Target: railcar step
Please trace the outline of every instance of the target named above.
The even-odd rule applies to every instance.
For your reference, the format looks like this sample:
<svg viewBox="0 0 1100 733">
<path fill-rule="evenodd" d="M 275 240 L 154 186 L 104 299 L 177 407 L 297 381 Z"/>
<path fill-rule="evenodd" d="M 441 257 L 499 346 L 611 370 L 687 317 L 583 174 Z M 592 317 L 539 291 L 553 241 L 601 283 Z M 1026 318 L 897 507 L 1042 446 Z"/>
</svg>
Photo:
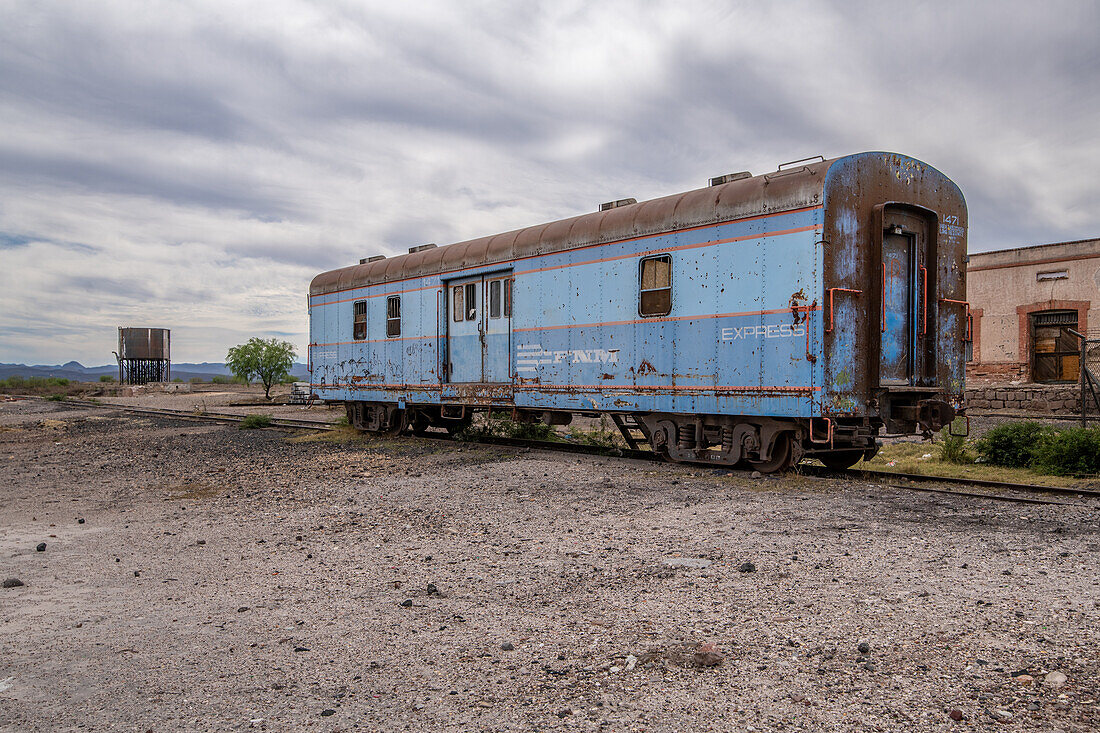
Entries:
<svg viewBox="0 0 1100 733">
<path fill-rule="evenodd" d="M 638 423 L 632 414 L 624 414 L 612 413 L 611 418 L 619 429 L 622 436 L 631 450 L 639 450 L 639 443 L 649 447 L 649 437 L 645 432 L 644 428 Z"/>
</svg>

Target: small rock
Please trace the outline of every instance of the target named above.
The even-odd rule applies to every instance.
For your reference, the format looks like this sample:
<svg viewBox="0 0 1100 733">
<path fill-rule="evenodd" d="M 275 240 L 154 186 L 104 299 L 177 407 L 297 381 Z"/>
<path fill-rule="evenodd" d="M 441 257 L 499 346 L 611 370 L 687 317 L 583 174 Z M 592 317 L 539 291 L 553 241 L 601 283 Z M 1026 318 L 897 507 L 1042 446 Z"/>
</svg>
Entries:
<svg viewBox="0 0 1100 733">
<path fill-rule="evenodd" d="M 1030 685 L 1034 681 L 1034 677 L 1028 674 L 1023 674 L 1014 678 L 1019 683 L 1023 685 Z"/>
<path fill-rule="evenodd" d="M 633 655 L 627 655 L 625 661 L 625 665 L 624 669 L 627 671 L 631 671 L 635 669 L 637 662 L 637 658 Z"/>
<path fill-rule="evenodd" d="M 294 652 L 308 652 L 309 648 L 304 647 L 300 646 L 298 646 L 294 648 Z"/>
<path fill-rule="evenodd" d="M 864 641 L 859 643 L 857 649 L 862 654 L 868 654 L 870 651 L 870 647 L 869 643 Z"/>
<path fill-rule="evenodd" d="M 24 586 L 23 582 L 17 578 L 12 577 L 5 579 L 2 583 L 2 588 L 12 588 L 17 587 Z"/>
<path fill-rule="evenodd" d="M 1005 723 L 1010 722 L 1013 718 L 1012 713 L 1008 711 L 1000 709 L 992 711 L 992 715 L 997 721 Z"/>
<path fill-rule="evenodd" d="M 78 518 L 77 520 L 78 524 L 83 524 L 85 523 L 85 519 L 83 518 Z"/>
<path fill-rule="evenodd" d="M 1050 687 L 1056 688 L 1060 688 L 1066 684 L 1067 680 L 1067 676 L 1061 672 L 1056 670 L 1050 672 L 1044 677 L 1043 684 Z"/>
<path fill-rule="evenodd" d="M 43 543 L 39 543 L 36 547 L 36 551 L 39 552 L 44 552 L 46 549 L 46 542 L 41 542 Z"/>
<path fill-rule="evenodd" d="M 336 711 L 333 709 L 325 709 L 321 711 L 320 715 L 325 717 L 334 715 Z"/>
<path fill-rule="evenodd" d="M 876 667 L 873 663 L 868 662 L 864 664 L 863 663 L 863 668 L 867 671 L 873 672 L 876 671 Z"/>
<path fill-rule="evenodd" d="M 242 606 L 237 609 L 237 613 L 241 613 L 246 612 L 250 610 L 250 608 L 246 606 Z"/>
<path fill-rule="evenodd" d="M 196 544 L 201 546 L 206 544 L 206 541 L 204 540 L 198 540 L 196 543 Z"/>
<path fill-rule="evenodd" d="M 514 645 L 510 642 L 505 642 L 501 644 L 501 651 L 514 651 Z"/>
<path fill-rule="evenodd" d="M 1028 704 L 1027 709 L 1030 711 L 1038 711 L 1041 707 L 1036 703 L 1033 702 Z"/>
<path fill-rule="evenodd" d="M 793 692 L 789 694 L 790 700 L 797 703 L 802 702 L 806 699 L 804 694 Z"/>
<path fill-rule="evenodd" d="M 958 709 L 953 709 L 948 714 L 951 719 L 955 721 L 961 721 L 965 719 L 965 717 L 962 711 Z"/>
<path fill-rule="evenodd" d="M 407 607 L 405 608 L 411 607 L 413 606 L 413 602 L 411 599 L 407 599 L 398 604 L 402 607 Z"/>
<path fill-rule="evenodd" d="M 748 573 L 756 571 L 756 566 L 751 562 L 744 562 L 739 566 L 738 570 L 743 573 Z"/>
<path fill-rule="evenodd" d="M 571 709 L 563 709 L 556 713 L 557 717 L 563 719 L 573 714 Z"/>
<path fill-rule="evenodd" d="M 693 663 L 698 667 L 712 667 L 721 664 L 725 657 L 717 650 L 717 646 L 715 642 L 706 642 L 699 645 L 692 659 Z"/>
<path fill-rule="evenodd" d="M 427 594 L 430 596 L 437 595 L 440 593 L 438 587 L 432 583 L 428 583 L 426 587 Z"/>
<path fill-rule="evenodd" d="M 134 577 L 140 577 L 140 572 L 139 570 L 135 570 L 134 572 L 133 570 Z"/>
<path fill-rule="evenodd" d="M 763 474 L 759 471 L 754 470 L 751 474 L 751 478 L 761 478 Z"/>
</svg>

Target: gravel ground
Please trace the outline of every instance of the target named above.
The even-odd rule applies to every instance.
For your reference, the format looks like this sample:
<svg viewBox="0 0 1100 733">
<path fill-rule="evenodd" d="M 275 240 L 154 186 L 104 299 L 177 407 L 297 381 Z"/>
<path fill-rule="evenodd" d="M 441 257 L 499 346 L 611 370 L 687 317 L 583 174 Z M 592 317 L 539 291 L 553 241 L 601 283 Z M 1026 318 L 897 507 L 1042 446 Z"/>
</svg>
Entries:
<svg viewBox="0 0 1100 733">
<path fill-rule="evenodd" d="M 18 578 L 25 585 L 0 589 L 0 726 L 5 730 L 371 730 L 450 731 L 1097 730 L 1100 633 L 1100 512 L 1096 506 L 1034 506 L 907 492 L 871 484 L 806 478 L 754 479 L 686 467 L 420 440 L 297 441 L 288 430 L 251 431 L 31 400 L 0 403 L 0 578 Z"/>
</svg>

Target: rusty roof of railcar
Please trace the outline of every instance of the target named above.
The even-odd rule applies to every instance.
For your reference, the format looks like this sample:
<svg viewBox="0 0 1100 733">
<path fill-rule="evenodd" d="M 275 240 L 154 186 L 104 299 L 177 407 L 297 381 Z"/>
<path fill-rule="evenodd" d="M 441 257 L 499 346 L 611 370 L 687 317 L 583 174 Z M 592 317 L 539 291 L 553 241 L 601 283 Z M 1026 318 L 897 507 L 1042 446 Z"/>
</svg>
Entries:
<svg viewBox="0 0 1100 733">
<path fill-rule="evenodd" d="M 310 296 L 359 287 L 501 263 L 520 258 L 662 233 L 690 227 L 719 223 L 767 213 L 777 213 L 820 204 L 825 175 L 834 158 L 699 189 L 494 235 L 328 271 L 315 277 L 310 286 Z"/>
</svg>

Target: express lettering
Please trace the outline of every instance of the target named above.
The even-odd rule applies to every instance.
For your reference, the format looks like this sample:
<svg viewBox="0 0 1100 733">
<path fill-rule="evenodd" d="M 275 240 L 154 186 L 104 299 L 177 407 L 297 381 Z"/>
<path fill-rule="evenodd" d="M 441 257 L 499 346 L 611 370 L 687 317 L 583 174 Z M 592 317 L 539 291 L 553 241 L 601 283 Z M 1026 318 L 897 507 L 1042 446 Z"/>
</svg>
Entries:
<svg viewBox="0 0 1100 733">
<path fill-rule="evenodd" d="M 783 338 L 803 336 L 806 334 L 805 325 L 777 324 L 761 325 L 725 328 L 721 329 L 721 340 L 726 341 L 746 340 L 753 338 Z"/>
</svg>

